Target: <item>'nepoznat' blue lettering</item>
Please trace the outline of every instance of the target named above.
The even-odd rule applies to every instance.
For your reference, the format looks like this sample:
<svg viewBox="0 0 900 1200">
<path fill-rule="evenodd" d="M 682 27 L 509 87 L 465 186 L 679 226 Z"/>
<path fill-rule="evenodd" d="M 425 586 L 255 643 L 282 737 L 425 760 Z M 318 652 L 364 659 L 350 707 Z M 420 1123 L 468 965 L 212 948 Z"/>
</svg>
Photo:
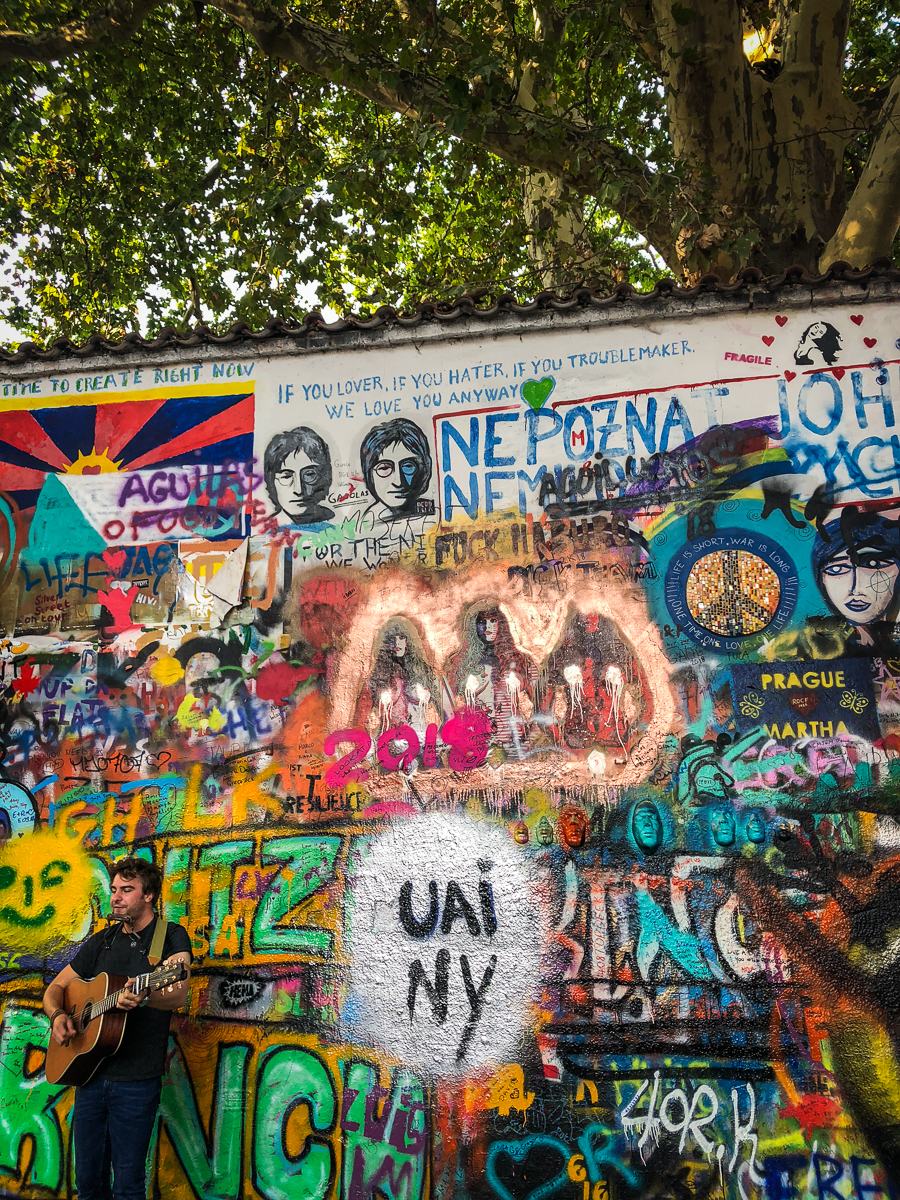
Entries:
<svg viewBox="0 0 900 1200">
<path fill-rule="evenodd" d="M 555 436 L 563 428 L 563 418 L 554 410 L 549 410 L 542 409 L 536 412 L 532 410 L 525 413 L 527 425 L 527 465 L 533 466 L 537 464 L 537 444 Z M 553 428 L 543 433 L 538 433 L 540 421 L 544 417 L 550 418 L 553 423 Z"/>
</svg>

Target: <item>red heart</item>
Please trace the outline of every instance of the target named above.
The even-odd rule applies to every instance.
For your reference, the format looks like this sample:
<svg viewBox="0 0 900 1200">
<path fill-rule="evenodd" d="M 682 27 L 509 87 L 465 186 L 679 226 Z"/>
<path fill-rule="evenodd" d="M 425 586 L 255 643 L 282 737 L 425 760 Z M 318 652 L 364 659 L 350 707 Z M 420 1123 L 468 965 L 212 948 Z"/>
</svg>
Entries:
<svg viewBox="0 0 900 1200">
<path fill-rule="evenodd" d="M 790 707 L 802 715 L 806 715 L 815 709 L 819 702 L 819 698 L 817 694 L 813 692 L 807 692 L 788 697 L 788 702 Z"/>
<path fill-rule="evenodd" d="M 796 376 L 795 372 L 789 370 L 785 370 L 784 374 L 786 379 L 789 381 L 793 380 Z"/>
<path fill-rule="evenodd" d="M 845 373 L 845 368 L 834 368 L 832 372 L 836 379 L 841 380 Z"/>
<path fill-rule="evenodd" d="M 774 336 L 763 335 L 762 340 L 766 346 L 771 346 L 774 341 Z"/>
<path fill-rule="evenodd" d="M 102 555 L 103 560 L 112 571 L 116 572 L 121 570 L 127 560 L 127 550 L 122 549 L 113 551 L 104 551 Z"/>
<path fill-rule="evenodd" d="M 851 315 L 850 319 L 854 324 L 858 326 L 862 323 L 864 318 L 863 315 Z"/>
<path fill-rule="evenodd" d="M 877 338 L 864 337 L 864 343 L 868 348 L 872 348 L 877 342 Z"/>
<path fill-rule="evenodd" d="M 780 315 L 775 317 L 776 323 L 779 327 L 783 327 L 787 323 L 788 317 Z"/>
</svg>

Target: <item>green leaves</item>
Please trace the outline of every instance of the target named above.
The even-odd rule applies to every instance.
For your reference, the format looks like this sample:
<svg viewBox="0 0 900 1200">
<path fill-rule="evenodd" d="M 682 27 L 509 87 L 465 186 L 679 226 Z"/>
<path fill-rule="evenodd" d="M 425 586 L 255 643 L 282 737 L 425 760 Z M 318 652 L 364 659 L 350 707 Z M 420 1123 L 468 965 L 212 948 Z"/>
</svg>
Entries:
<svg viewBox="0 0 900 1200">
<path fill-rule="evenodd" d="M 676 0 L 673 0 L 670 10 L 673 18 L 678 25 L 683 26 L 687 26 L 697 19 L 700 14 L 695 10 L 689 7 L 683 5 Z"/>
<path fill-rule="evenodd" d="M 240 318 L 258 326 L 274 313 L 296 319 L 312 306 L 410 305 L 423 296 L 441 298 L 487 284 L 533 290 L 541 281 L 530 277 L 519 171 L 454 138 L 510 98 L 509 78 L 470 10 L 451 3 L 446 14 L 472 30 L 472 59 L 440 68 L 459 106 L 444 125 L 408 121 L 264 55 L 232 24 L 208 8 L 198 30 L 191 6 L 167 5 L 148 18 L 126 53 L 112 48 L 50 66 L 26 64 L 0 70 L 0 100 L 11 119 L 1 124 L 0 313 L 38 340 L 61 334 L 78 339 L 97 329 L 112 336 L 137 325 L 139 304 L 149 329 L 199 318 L 218 325 Z M 385 4 L 350 18 L 355 29 L 389 49 L 395 37 L 395 9 Z M 49 6 L 21 0 L 0 0 L 0 22 L 23 28 L 23 3 L 37 26 L 54 18 Z M 307 7 L 321 23 L 348 22 L 348 8 L 322 1 Z M 402 42 L 411 69 L 418 69 L 430 38 L 427 29 L 420 40 Z"/>
<path fill-rule="evenodd" d="M 139 311 L 148 329 L 200 319 L 219 326 L 240 318 L 258 326 L 273 314 L 297 319 L 310 307 L 408 306 L 423 298 L 447 299 L 469 288 L 537 290 L 544 282 L 531 263 L 524 203 L 525 172 L 473 145 L 488 127 L 548 176 L 559 167 L 553 133 L 563 119 L 586 134 L 566 143 L 565 169 L 597 181 L 585 201 L 586 249 L 570 250 L 560 274 L 571 284 L 609 284 L 615 276 L 647 283 L 664 269 L 648 252 L 645 235 L 674 258 L 674 237 L 721 221 L 733 231 L 723 245 L 745 262 L 760 238 L 756 212 L 724 222 L 712 179 L 693 177 L 690 163 L 675 163 L 663 89 L 644 36 L 625 24 L 620 0 L 546 6 L 548 37 L 537 41 L 531 0 L 422 0 L 306 0 L 292 9 L 323 32 L 349 40 L 343 78 L 363 59 L 372 81 L 415 99 L 415 119 L 372 104 L 336 83 L 259 51 L 251 37 L 209 5 L 199 20 L 191 0 L 172 0 L 151 13 L 132 40 L 53 64 L 14 63 L 0 69 L 0 314 L 31 337 L 82 337 L 96 329 L 112 335 L 136 326 Z M 879 0 L 855 0 L 846 79 L 857 103 L 876 113 L 900 57 L 897 13 Z M 33 31 L 94 10 L 96 0 L 85 0 L 71 13 L 55 0 L 0 0 L 0 26 Z M 635 218 L 633 175 L 647 167 L 641 235 L 623 218 Z M 858 177 L 868 144 L 863 136 L 846 158 L 848 182 Z M 685 28 L 698 19 L 695 8 L 671 0 L 671 20 Z M 596 155 L 600 137 L 612 148 L 606 158 Z"/>
</svg>

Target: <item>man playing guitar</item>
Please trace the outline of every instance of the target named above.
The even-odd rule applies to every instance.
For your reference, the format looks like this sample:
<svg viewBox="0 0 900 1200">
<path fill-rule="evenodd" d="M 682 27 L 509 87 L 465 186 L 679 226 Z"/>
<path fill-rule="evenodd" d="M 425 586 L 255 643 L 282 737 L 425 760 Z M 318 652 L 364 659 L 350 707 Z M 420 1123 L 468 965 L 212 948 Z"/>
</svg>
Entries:
<svg viewBox="0 0 900 1200">
<path fill-rule="evenodd" d="M 60 1046 L 76 1034 L 75 1025 L 64 1009 L 66 985 L 77 979 L 88 980 L 105 971 L 129 978 L 116 1006 L 129 1012 L 119 1050 L 104 1060 L 88 1083 L 76 1088 L 73 1115 L 76 1184 L 79 1200 L 146 1200 L 145 1161 L 158 1110 L 167 1049 L 171 1011 L 180 1008 L 187 998 L 188 978 L 166 990 L 143 996 L 130 990 L 137 976 L 150 970 L 148 958 L 158 920 L 153 906 L 160 894 L 162 877 L 158 867 L 140 858 L 128 857 L 110 867 L 113 915 L 120 923 L 91 936 L 45 990 L 42 1007 L 50 1019 L 52 1037 Z M 182 926 L 169 922 L 161 950 L 162 960 L 170 964 L 181 962 L 187 972 L 192 957 L 188 935 Z"/>
</svg>

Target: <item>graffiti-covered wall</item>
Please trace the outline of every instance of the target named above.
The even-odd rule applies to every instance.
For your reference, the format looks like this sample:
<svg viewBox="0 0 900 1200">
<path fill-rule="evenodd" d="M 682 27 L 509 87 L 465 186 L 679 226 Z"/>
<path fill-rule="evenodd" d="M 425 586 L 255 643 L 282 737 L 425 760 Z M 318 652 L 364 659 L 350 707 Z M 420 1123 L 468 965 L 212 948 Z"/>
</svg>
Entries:
<svg viewBox="0 0 900 1200">
<path fill-rule="evenodd" d="M 45 1080 L 43 987 L 109 914 L 109 865 L 133 851 L 163 868 L 162 914 L 187 929 L 196 955 L 188 1008 L 175 1019 L 149 1178 L 153 1195 L 187 1200 L 627 1200 L 640 1197 L 775 1200 L 896 1196 L 900 1177 L 900 655 L 900 307 L 888 284 L 878 293 L 850 287 L 637 302 L 335 332 L 274 330 L 267 336 L 20 356 L 0 369 L 0 1193 L 28 1197 L 72 1197 L 71 1092 Z"/>
</svg>

